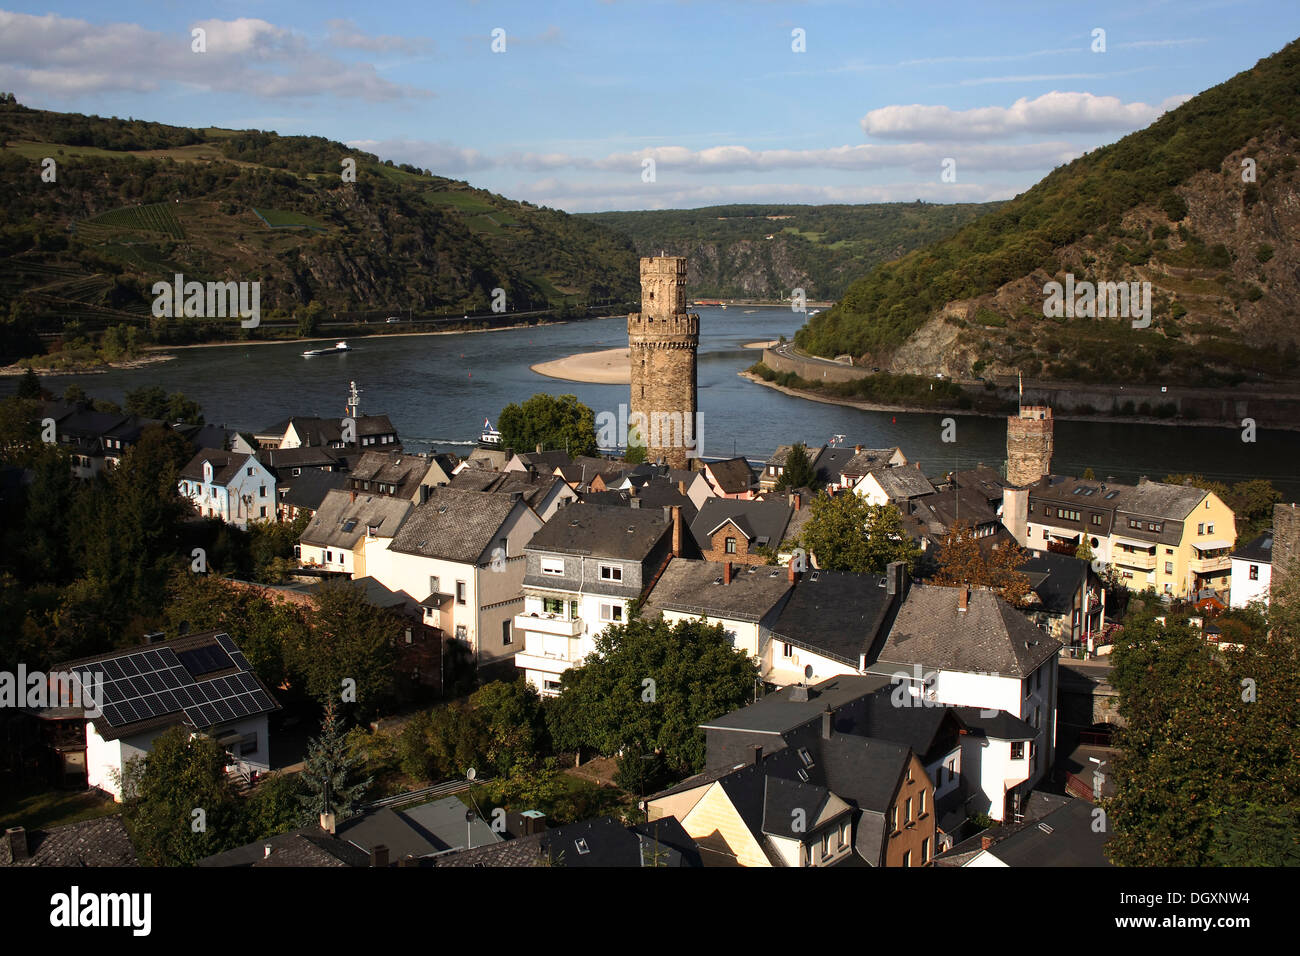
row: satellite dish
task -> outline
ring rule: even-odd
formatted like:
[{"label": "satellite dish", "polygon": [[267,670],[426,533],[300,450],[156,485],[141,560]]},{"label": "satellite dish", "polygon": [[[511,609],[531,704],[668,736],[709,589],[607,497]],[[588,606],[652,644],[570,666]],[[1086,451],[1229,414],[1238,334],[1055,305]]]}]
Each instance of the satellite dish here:
[{"label": "satellite dish", "polygon": [[812,665],[805,665],[804,672],[804,676],[807,681],[812,678],[814,670]]},{"label": "satellite dish", "polygon": [[470,767],[467,772],[466,775],[467,780],[472,781],[476,779],[476,772],[475,768]]}]

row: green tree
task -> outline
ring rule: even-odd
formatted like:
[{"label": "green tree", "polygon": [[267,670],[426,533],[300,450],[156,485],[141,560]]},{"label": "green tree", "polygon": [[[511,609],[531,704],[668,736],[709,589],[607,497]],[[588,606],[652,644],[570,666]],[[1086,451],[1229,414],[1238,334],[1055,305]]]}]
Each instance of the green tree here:
[{"label": "green tree", "polygon": [[814,488],[816,483],[816,474],[808,455],[805,445],[801,443],[795,443],[787,455],[784,468],[776,485],[776,490],[795,489],[806,487]]},{"label": "green tree", "polygon": [[325,581],[317,590],[313,607],[307,612],[307,627],[293,647],[286,649],[286,662],[292,671],[302,676],[307,693],[319,700],[339,700],[347,681],[355,682],[355,704],[359,716],[372,716],[393,702],[395,687],[394,673],[397,657],[395,640],[404,627],[402,620],[391,610],[374,606],[366,600],[364,587],[350,580]]},{"label": "green tree", "polygon": [[296,313],[297,331],[298,336],[304,338],[315,336],[319,329],[321,321],[325,311],[323,305],[317,301],[313,301]]},{"label": "green tree", "polygon": [[499,775],[509,774],[517,767],[530,767],[548,750],[547,729],[540,696],[534,687],[521,675],[511,682],[497,681],[486,684],[469,698],[481,732],[479,747],[485,762],[485,768]]},{"label": "green tree", "polygon": [[502,410],[498,422],[504,446],[523,452],[531,451],[539,444],[545,449],[567,450],[571,456],[594,455],[598,452],[596,437],[594,412],[571,394],[556,396],[538,392],[521,405],[512,403]]},{"label": "green tree", "polygon": [[204,421],[200,406],[195,402],[186,398],[183,393],[177,392],[168,394],[162,386],[142,386],[142,387],[126,392],[124,412],[146,418],[156,419],[170,424],[181,423],[201,425]]},{"label": "green tree", "polygon": [[1088,537],[1085,535],[1081,535],[1079,544],[1075,552],[1075,557],[1081,560],[1086,561],[1090,564],[1095,560],[1095,556],[1090,544]]},{"label": "green tree", "polygon": [[730,646],[723,627],[697,619],[670,624],[662,619],[637,618],[622,626],[610,626],[596,639],[595,647],[582,666],[571,668],[561,676],[561,694],[547,703],[547,722],[557,748],[591,747],[603,754],[623,753],[627,760],[639,760],[644,754],[659,754],[667,773],[683,775],[702,769],[706,746],[700,725],[751,700],[759,670],[753,661]]},{"label": "green tree", "polygon": [[979,541],[966,521],[957,521],[940,542],[937,572],[934,577],[934,584],[945,586],[985,587],[995,590],[1001,598],[1014,605],[1021,605],[1030,590],[1029,578],[1018,569],[1029,556],[1013,541],[1009,541],[986,552],[980,545]]},{"label": "green tree", "polygon": [[20,378],[15,395],[21,399],[40,400],[44,394],[38,375],[29,367],[24,372]]},{"label": "green tree", "polygon": [[873,505],[853,492],[843,492],[833,496],[819,495],[813,499],[808,520],[801,536],[801,544],[816,557],[818,567],[828,570],[847,571],[866,574],[882,574],[889,563],[900,560],[906,562],[910,571],[914,571],[921,556],[920,546],[904,531],[901,513],[892,505]]},{"label": "green tree", "polygon": [[143,863],[158,866],[193,865],[200,859],[237,845],[241,835],[240,807],[225,774],[227,754],[215,741],[205,735],[192,736],[189,728],[177,725],[155,738],[147,756],[129,761],[122,776],[124,800],[123,817]]},{"label": "green tree", "polygon": [[373,778],[360,779],[361,760],[351,749],[343,732],[333,698],[325,700],[320,735],[309,742],[301,777],[303,792],[299,798],[306,813],[313,819],[330,810],[341,820],[357,812],[363,796],[373,782]]},{"label": "green tree", "polygon": [[1085,480],[1096,480],[1096,476],[1094,470],[1090,467],[1086,467],[1081,477]]}]

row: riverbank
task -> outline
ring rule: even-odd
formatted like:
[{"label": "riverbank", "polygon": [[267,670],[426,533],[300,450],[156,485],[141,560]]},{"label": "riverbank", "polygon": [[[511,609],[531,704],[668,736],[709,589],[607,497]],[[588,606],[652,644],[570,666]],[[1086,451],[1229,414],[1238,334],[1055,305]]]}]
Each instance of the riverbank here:
[{"label": "riverbank", "polygon": [[546,321],[543,325],[532,323],[495,327],[413,332],[380,332],[324,336],[318,336],[307,338],[257,339],[208,342],[179,345],[161,345],[145,346],[145,351],[163,350],[167,351],[212,348],[261,346],[394,338],[437,336],[495,332],[566,325],[575,320]]},{"label": "riverbank", "polygon": [[630,350],[626,347],[581,353],[550,361],[531,365],[531,370],[546,377],[567,381],[591,384],[630,384]]},{"label": "riverbank", "polygon": [[779,340],[771,340],[767,341],[746,343],[742,347],[746,349],[766,349],[775,347],[779,344]]},{"label": "riverbank", "polygon": [[[746,370],[737,373],[740,377],[791,396],[821,403],[845,406],[861,410],[900,413],[921,413],[948,416],[964,416],[997,419],[1005,418],[1005,414],[981,410],[882,404],[823,395],[819,393],[780,386]],[[1053,418],[1058,421],[1094,423],[1151,425],[1222,428],[1240,430],[1240,422],[1226,420],[1197,420],[1193,421],[1143,416],[1080,415],[1053,411]],[[1300,423],[1294,426],[1272,425],[1268,427],[1286,431],[1300,431]]]},{"label": "riverbank", "polygon": [[[151,354],[119,362],[108,362],[91,366],[85,366],[66,368],[32,368],[38,377],[45,376],[52,377],[59,376],[103,374],[112,371],[137,369],[173,360],[176,358],[168,349],[166,353],[154,354],[152,349],[147,349]],[[0,376],[7,377],[23,376],[28,369],[19,364],[0,367]]]}]

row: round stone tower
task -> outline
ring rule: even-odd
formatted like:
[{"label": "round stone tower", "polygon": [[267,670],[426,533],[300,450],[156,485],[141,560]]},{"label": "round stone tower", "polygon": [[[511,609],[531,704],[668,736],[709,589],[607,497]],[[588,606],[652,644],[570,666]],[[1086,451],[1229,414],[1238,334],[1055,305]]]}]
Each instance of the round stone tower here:
[{"label": "round stone tower", "polygon": [[665,460],[671,467],[687,469],[689,458],[698,457],[700,436],[697,418],[697,352],[699,336],[699,315],[687,313],[685,288],[687,261],[684,257],[663,256],[640,259],[642,298],[641,311],[628,316],[630,362],[630,423],[640,427],[648,461]]},{"label": "round stone tower", "polygon": [[1020,486],[1029,485],[1050,474],[1054,442],[1052,408],[1044,406],[1020,406],[1017,416],[1009,416],[1007,422],[1007,481],[1013,485]]}]

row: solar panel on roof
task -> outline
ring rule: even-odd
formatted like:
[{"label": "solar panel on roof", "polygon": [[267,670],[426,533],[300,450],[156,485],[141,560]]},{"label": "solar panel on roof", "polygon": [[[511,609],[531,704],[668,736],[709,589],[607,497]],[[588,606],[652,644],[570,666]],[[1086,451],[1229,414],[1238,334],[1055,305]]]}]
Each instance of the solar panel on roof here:
[{"label": "solar panel on roof", "polygon": [[115,705],[111,704],[106,704],[103,708],[103,712],[110,726],[117,726],[124,723],[121,713]]},{"label": "solar panel on roof", "polygon": [[214,636],[219,645],[229,652],[233,653],[239,650],[227,633],[223,632]]},{"label": "solar panel on roof", "polygon": [[139,670],[132,658],[128,656],[117,660],[117,662],[125,676],[129,676],[138,674]]},{"label": "solar panel on roof", "polygon": [[217,645],[207,645],[177,653],[182,665],[191,675],[197,676],[234,667],[234,663],[228,653],[221,647]]},{"label": "solar panel on roof", "polygon": [[135,709],[142,719],[149,719],[158,716],[161,712],[161,708],[155,706],[156,702],[154,698],[141,698],[131,702]]},{"label": "solar panel on roof", "polygon": [[167,666],[161,655],[155,650],[148,650],[143,653],[144,663],[147,663],[150,668],[156,670]]},{"label": "solar panel on roof", "polygon": [[256,703],[259,710],[269,711],[274,709],[274,705],[269,696],[263,691],[259,690],[250,695]]},{"label": "solar panel on roof", "polygon": [[223,721],[235,720],[236,715],[234,711],[225,700],[215,700],[212,705],[220,716]]},{"label": "solar panel on roof", "polygon": [[155,672],[144,676],[151,690],[156,694],[167,688],[160,674]]},{"label": "solar panel on roof", "polygon": [[124,695],[120,687],[120,682],[116,681],[104,682],[103,689],[103,697],[105,702],[110,703],[115,703],[123,699]]},{"label": "solar panel on roof", "polygon": [[253,675],[245,673],[241,673],[231,678],[239,683],[241,690],[247,692],[259,690],[260,686]]},{"label": "solar panel on roof", "polygon": [[175,667],[179,666],[179,661],[174,650],[167,647],[157,648],[157,653],[162,657],[166,667]]},{"label": "solar panel on roof", "polygon": [[170,668],[164,671],[160,671],[158,675],[167,689],[174,689],[180,686],[180,682],[174,670]]},{"label": "solar panel on roof", "polygon": [[142,719],[129,701],[121,701],[116,705],[123,718],[123,723],[130,723]]},{"label": "solar panel on roof", "polygon": [[232,688],[228,680],[224,678],[217,678],[208,682],[215,692],[221,697],[228,697],[238,692],[237,688]]},{"label": "solar panel on roof", "polygon": [[102,661],[100,665],[104,672],[107,680],[114,680],[122,676],[122,671],[118,663],[113,660]]},{"label": "solar panel on roof", "polygon": [[158,695],[157,699],[165,709],[165,713],[174,713],[182,709],[181,705],[174,693],[170,691],[164,691]]},{"label": "solar panel on roof", "polygon": [[234,713],[236,719],[246,717],[250,712],[251,706],[247,701],[246,696],[229,698],[226,702]]}]

